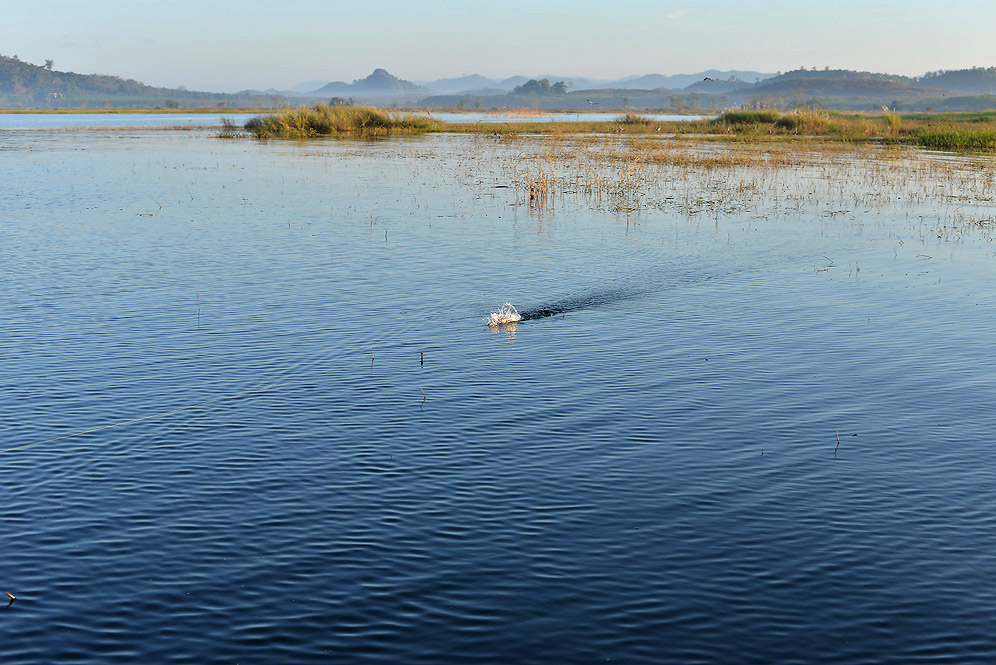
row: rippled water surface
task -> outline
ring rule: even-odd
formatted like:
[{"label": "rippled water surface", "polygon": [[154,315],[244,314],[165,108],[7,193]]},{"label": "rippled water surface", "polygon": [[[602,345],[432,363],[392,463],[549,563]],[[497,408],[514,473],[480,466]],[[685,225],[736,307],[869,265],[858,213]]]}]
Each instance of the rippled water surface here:
[{"label": "rippled water surface", "polygon": [[[185,127],[198,128],[221,126],[224,118],[240,125],[259,114],[232,113],[222,114],[200,113],[0,113],[0,130],[106,128],[142,127],[147,128]],[[436,112],[423,114],[451,123],[499,123],[524,121],[537,122],[612,121],[621,118],[622,113],[550,113],[538,111],[520,112],[466,112],[458,113]],[[703,119],[698,115],[683,115],[640,113],[641,117],[656,121],[689,121]]]},{"label": "rippled water surface", "polygon": [[243,123],[254,115],[236,113],[222,114],[200,113],[0,113],[0,130],[53,129],[82,128],[163,127],[189,127],[194,128],[218,126],[222,125],[222,118],[226,118],[234,122]]},{"label": "rippled water surface", "polygon": [[[465,112],[429,112],[424,114],[445,122],[462,123],[546,122],[603,121],[614,121],[619,119],[625,114],[620,112],[583,112],[579,113],[559,112],[546,112],[535,110],[513,111]],[[685,115],[638,112],[636,114],[649,120],[664,122],[675,122],[700,120],[704,117],[700,115]]]},{"label": "rippled water surface", "polygon": [[[28,132],[0,131],[0,495],[1,589],[18,597],[0,613],[4,663],[981,663],[996,660],[996,492],[993,342],[996,245],[991,242],[992,166],[987,158],[861,153],[801,167],[659,170],[623,160],[600,165],[559,145],[447,135],[368,142],[226,142],[199,132]],[[533,318],[495,330],[484,322],[506,300]],[[558,184],[536,195],[543,177]]]}]

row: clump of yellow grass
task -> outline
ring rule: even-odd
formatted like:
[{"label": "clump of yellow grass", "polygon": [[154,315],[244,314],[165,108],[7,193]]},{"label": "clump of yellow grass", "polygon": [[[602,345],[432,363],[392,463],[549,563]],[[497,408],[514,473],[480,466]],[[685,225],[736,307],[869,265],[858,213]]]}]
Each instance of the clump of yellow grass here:
[{"label": "clump of yellow grass", "polygon": [[257,138],[307,138],[311,137],[364,134],[413,133],[439,130],[440,124],[436,121],[423,116],[408,115],[397,117],[375,107],[361,106],[318,104],[313,107],[290,109],[282,113],[253,117],[245,123],[245,129]]}]

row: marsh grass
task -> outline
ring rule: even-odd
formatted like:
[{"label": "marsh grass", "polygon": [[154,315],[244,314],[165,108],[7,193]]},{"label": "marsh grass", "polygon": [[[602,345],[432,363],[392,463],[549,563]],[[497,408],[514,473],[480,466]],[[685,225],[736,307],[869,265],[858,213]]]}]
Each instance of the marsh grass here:
[{"label": "marsh grass", "polygon": [[[655,210],[674,212],[695,219],[795,220],[805,213],[859,224],[882,213],[892,218],[905,214],[921,238],[957,239],[979,234],[989,241],[996,229],[991,206],[996,197],[996,162],[984,156],[935,156],[908,141],[849,143],[832,138],[786,137],[755,143],[736,141],[725,135],[713,137],[628,137],[608,136],[525,137],[514,147],[482,140],[481,149],[495,151],[489,163],[501,164],[508,183],[517,191],[515,204],[528,208],[531,214],[547,216],[563,211],[573,215],[580,205],[611,213],[638,224]],[[885,121],[876,117],[870,122],[881,135]]]},{"label": "marsh grass", "polygon": [[[718,141],[748,144],[766,144],[800,140],[813,149],[830,150],[832,144],[891,143],[950,149],[996,150],[996,114],[898,114],[887,111],[881,114],[849,113],[811,109],[799,109],[783,113],[772,110],[729,110],[715,118],[702,120],[658,122],[637,113],[628,113],[609,121],[580,120],[564,122],[513,121],[504,123],[447,123],[416,115],[398,116],[370,106],[317,105],[313,107],[291,109],[279,114],[256,116],[244,124],[244,131],[257,138],[306,138],[326,136],[358,136],[434,132],[483,134],[508,142],[520,136],[541,135],[568,142],[608,134],[637,137],[657,136],[677,141]],[[530,199],[535,203],[544,203],[552,186],[543,176],[533,180]],[[659,163],[680,161],[686,158],[673,151],[657,151],[646,159]],[[246,136],[230,121],[223,119],[223,138]],[[715,156],[708,158],[720,165],[731,158]]]},{"label": "marsh grass", "polygon": [[222,131],[218,134],[218,138],[227,139],[235,139],[248,138],[250,135],[243,131],[242,125],[225,116],[221,116]]},{"label": "marsh grass", "polygon": [[890,136],[899,136],[902,126],[902,119],[898,114],[889,112],[886,109],[882,116],[886,129],[886,134]]},{"label": "marsh grass", "polygon": [[729,125],[748,125],[773,124],[779,119],[780,115],[778,111],[772,110],[730,110],[723,113],[712,120],[712,124]]},{"label": "marsh grass", "polygon": [[648,126],[654,124],[654,120],[642,115],[634,113],[626,113],[618,119],[617,123],[624,125],[641,125]]},{"label": "marsh grass", "polygon": [[319,104],[313,107],[293,109],[277,114],[253,117],[243,127],[256,138],[307,138],[323,136],[360,135],[376,135],[398,133],[416,133],[438,131],[442,124],[427,117],[411,115],[395,118],[388,113],[374,107]]},{"label": "marsh grass", "polygon": [[798,109],[781,115],[773,124],[774,127],[798,133],[802,133],[810,135],[823,135],[840,129],[839,124],[834,122],[828,113],[812,109]]},{"label": "marsh grass", "polygon": [[943,149],[989,150],[996,149],[996,126],[975,128],[935,127],[917,129],[914,136],[916,143],[923,147]]}]

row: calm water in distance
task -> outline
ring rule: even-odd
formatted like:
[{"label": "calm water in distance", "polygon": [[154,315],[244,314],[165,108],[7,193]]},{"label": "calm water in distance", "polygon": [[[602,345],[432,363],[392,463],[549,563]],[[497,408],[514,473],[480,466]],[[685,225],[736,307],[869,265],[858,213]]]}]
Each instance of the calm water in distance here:
[{"label": "calm water in distance", "polygon": [[[545,112],[508,113],[500,111],[496,112],[433,112],[424,114],[445,122],[462,123],[544,122],[605,121],[613,121],[622,117],[624,112],[551,113]],[[675,122],[700,120],[705,116],[695,115],[682,115],[633,112],[652,121],[666,122]]]},{"label": "calm water in distance", "polygon": [[[765,202],[719,215],[680,214],[667,206],[688,183],[660,185],[660,205],[624,212],[569,195],[542,211],[527,205],[516,169],[543,144],[440,135],[363,143],[221,141],[203,132],[11,132],[0,132],[0,543],[0,589],[18,597],[0,613],[4,663],[984,663],[996,660],[996,467],[992,464],[996,390],[991,360],[996,252],[985,223],[938,230],[944,205],[891,196],[876,206]],[[483,321],[506,300],[523,311],[559,307],[564,313],[493,331]],[[834,174],[785,174],[794,192],[827,186]],[[852,177],[839,198],[858,202],[871,181]],[[691,173],[708,190],[734,185]]]},{"label": "calm water in distance", "polygon": [[[259,114],[222,113],[218,114],[149,113],[145,114],[95,113],[88,114],[76,113],[40,114],[0,113],[0,130],[73,128],[176,127],[189,126],[196,128],[221,126],[223,117],[240,124]],[[446,122],[459,123],[483,122],[490,123],[527,121],[532,122],[611,121],[622,117],[622,113],[538,113],[525,115],[496,112],[476,112],[456,113],[434,112],[424,114]],[[654,114],[639,114],[654,121],[675,121],[698,120],[703,116]]]},{"label": "calm water in distance", "polygon": [[256,114],[221,113],[217,114],[196,113],[192,114],[176,113],[134,113],[130,114],[112,113],[52,113],[48,114],[16,113],[0,113],[0,130],[35,129],[78,128],[171,127],[175,126],[208,127],[221,126],[223,117],[238,123],[243,123]]}]

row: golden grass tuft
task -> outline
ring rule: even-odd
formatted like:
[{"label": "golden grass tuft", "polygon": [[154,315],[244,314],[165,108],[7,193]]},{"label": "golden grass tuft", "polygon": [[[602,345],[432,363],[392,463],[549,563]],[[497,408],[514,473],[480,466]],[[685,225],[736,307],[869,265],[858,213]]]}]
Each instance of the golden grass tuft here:
[{"label": "golden grass tuft", "polygon": [[308,138],[324,136],[361,135],[375,135],[395,133],[419,133],[439,130],[441,124],[429,118],[409,114],[399,117],[394,117],[385,111],[369,106],[353,106],[320,104],[313,107],[290,109],[282,113],[254,117],[245,123],[245,129],[257,138]]}]

